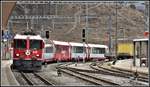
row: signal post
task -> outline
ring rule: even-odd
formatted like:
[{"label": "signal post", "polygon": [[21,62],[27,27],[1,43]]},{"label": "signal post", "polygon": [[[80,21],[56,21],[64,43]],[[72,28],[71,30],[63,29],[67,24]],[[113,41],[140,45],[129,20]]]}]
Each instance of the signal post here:
[{"label": "signal post", "polygon": [[86,55],[84,51],[85,43],[85,29],[83,29],[82,32],[82,36],[83,48],[83,56],[84,54],[83,59],[83,63],[85,63],[85,57]]}]

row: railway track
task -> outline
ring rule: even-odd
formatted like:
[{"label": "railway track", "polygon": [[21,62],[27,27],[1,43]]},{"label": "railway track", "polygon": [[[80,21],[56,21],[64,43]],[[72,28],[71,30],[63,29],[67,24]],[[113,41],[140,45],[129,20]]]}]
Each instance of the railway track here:
[{"label": "railway track", "polygon": [[75,69],[73,69],[69,67],[61,66],[62,67],[58,67],[61,71],[62,72],[66,73],[73,76],[83,80],[91,83],[95,85],[101,85],[104,86],[102,85],[107,86],[113,85],[118,86],[120,85],[117,83],[115,83],[110,80],[99,77],[98,78],[94,76],[89,73],[83,72],[81,72]]},{"label": "railway track", "polygon": [[48,80],[44,78],[44,77],[39,74],[34,72],[32,73],[28,73],[20,72],[22,76],[29,85],[52,85],[53,87],[54,84]]},{"label": "railway track", "polygon": [[[93,62],[91,65],[90,63],[90,67],[94,70],[79,69],[79,68],[68,67],[61,65],[61,67],[60,65],[61,69],[69,70],[70,73],[72,71],[73,74],[75,72],[80,73],[85,74],[85,73],[89,75],[92,75],[92,72],[94,74],[98,74],[109,75],[119,77],[128,78],[130,82],[131,80],[131,76],[128,75],[121,72],[121,73],[110,71],[108,70],[110,69],[101,68],[96,66],[96,64],[94,67]],[[139,82],[136,82],[135,80],[135,83],[133,79],[133,83],[129,83],[132,84],[145,85],[141,83],[139,83],[142,82],[148,82],[148,78],[141,78],[143,77],[139,78],[136,80],[141,81]],[[82,79],[80,75],[80,78],[79,76],[77,77]],[[101,66],[103,63],[104,62],[101,62]],[[65,73],[67,72],[65,71],[64,71]],[[103,77],[102,79],[104,79]],[[70,74],[71,76],[71,73]],[[133,78],[133,75],[132,76]]]},{"label": "railway track", "polygon": [[60,63],[55,67],[67,66],[75,63],[73,62],[68,62],[66,63]]},{"label": "railway track", "polygon": [[[103,74],[110,74],[115,76],[126,77],[124,78],[129,78],[133,77],[133,73],[129,72],[121,71],[122,70],[110,69],[109,67],[109,69],[105,67],[102,67],[102,65],[103,63],[100,64],[95,66],[94,67],[92,63],[90,66],[91,68],[96,70]],[[146,82],[148,82],[148,76],[138,75],[140,76],[136,79],[139,81]]]}]

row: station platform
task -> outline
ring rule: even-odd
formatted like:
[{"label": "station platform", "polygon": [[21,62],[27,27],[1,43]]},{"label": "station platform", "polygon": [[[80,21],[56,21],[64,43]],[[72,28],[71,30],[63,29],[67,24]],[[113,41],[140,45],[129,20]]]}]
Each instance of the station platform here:
[{"label": "station platform", "polygon": [[1,86],[19,86],[19,84],[13,74],[10,67],[12,63],[12,60],[1,60]]},{"label": "station platform", "polygon": [[[136,59],[136,66],[133,66],[133,59],[127,59],[123,60],[117,60],[116,64],[115,65],[111,65],[112,68],[116,68],[116,69],[128,71],[135,72],[137,71],[139,73],[148,75],[149,74],[148,67],[142,66],[141,68],[140,65],[140,60],[138,59]],[[112,63],[112,62],[111,61],[111,63]]]}]

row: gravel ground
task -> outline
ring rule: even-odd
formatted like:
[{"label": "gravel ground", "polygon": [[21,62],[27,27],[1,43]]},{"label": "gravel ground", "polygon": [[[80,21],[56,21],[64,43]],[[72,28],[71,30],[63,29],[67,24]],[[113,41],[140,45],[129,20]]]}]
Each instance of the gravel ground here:
[{"label": "gravel ground", "polygon": [[28,75],[30,79],[34,82],[35,85],[45,85],[45,83],[38,78],[32,73],[28,73],[27,75]]},{"label": "gravel ground", "polygon": [[75,66],[75,64],[70,65],[67,67],[71,67],[80,69],[93,70],[93,69],[88,66],[93,62],[88,62],[86,63],[77,63],[77,66]]},{"label": "gravel ground", "polygon": [[14,76],[15,76],[17,81],[18,81],[21,86],[24,86],[29,84],[26,82],[18,71],[13,71]]},{"label": "gravel ground", "polygon": [[[140,85],[143,84],[143,86],[148,86],[148,83],[145,83],[146,82],[134,81],[126,78],[123,78],[123,77],[116,77],[116,76],[111,76],[111,75],[96,74],[96,73],[95,74],[92,74],[90,73],[92,75],[96,77],[101,77],[105,79],[109,79],[112,80],[113,82],[115,82],[115,83],[120,83],[120,85],[122,85],[122,86],[135,86],[136,85],[136,86],[139,86]],[[79,63],[76,67],[75,64],[73,64],[68,67],[78,68],[78,69],[87,69],[87,70],[91,70],[91,69],[89,65],[91,64],[91,62],[85,63],[84,65],[83,63]],[[111,68],[110,66],[109,67],[107,66],[108,68]],[[106,65],[106,64],[103,64]],[[138,82],[138,83],[135,82]],[[140,83],[140,84],[137,84]]]},{"label": "gravel ground", "polygon": [[[43,75],[43,77],[44,77],[48,80],[49,80],[56,85],[60,85],[59,86],[61,85],[72,86],[88,86],[92,85],[92,84],[77,78],[63,73],[60,77],[57,75],[57,71],[55,67],[59,64],[61,63],[54,63],[52,64],[48,64],[47,67],[44,68],[43,71],[37,72]],[[133,84],[132,81],[128,80],[130,79],[125,78],[112,76],[111,75],[107,75],[92,73],[94,74],[88,73],[93,76],[105,78],[105,79],[109,79],[117,83],[119,83],[123,86],[136,86],[134,85],[138,86],[138,84]],[[91,67],[90,69],[89,64],[92,62],[87,62],[89,63],[83,63],[85,64],[81,63],[77,64],[77,66],[74,65],[76,64],[69,65],[67,66],[82,69],[86,69],[91,70]],[[14,73],[17,79],[21,85],[25,85],[28,83],[23,82],[23,78],[20,78],[20,74],[16,73]],[[142,83],[146,85],[142,85],[144,86],[149,84],[147,83]]]},{"label": "gravel ground", "polygon": [[61,77],[60,78],[57,74],[56,68],[54,68],[58,65],[56,64],[50,64],[43,70],[44,71],[39,73],[41,74],[47,79],[51,81],[57,85],[61,85],[74,86],[85,86],[92,85],[92,84],[79,79],[69,75],[63,73]]},{"label": "gravel ground", "polygon": [[[118,83],[122,86],[136,86],[134,85],[139,86],[141,86],[142,82],[140,85],[139,82],[140,84],[139,80],[138,83],[135,83],[135,80],[133,83],[133,81],[126,78],[119,77],[108,75],[98,74],[94,73],[96,74],[90,73],[88,74],[99,78],[101,78],[108,79],[116,83]],[[143,84],[143,86],[147,85],[148,87],[148,84],[144,83]]]}]

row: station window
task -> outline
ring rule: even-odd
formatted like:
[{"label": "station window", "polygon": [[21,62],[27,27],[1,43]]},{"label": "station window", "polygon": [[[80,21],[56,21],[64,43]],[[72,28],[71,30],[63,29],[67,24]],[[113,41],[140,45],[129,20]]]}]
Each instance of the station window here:
[{"label": "station window", "polygon": [[105,52],[105,48],[93,48],[92,51],[93,54],[104,54]]}]

